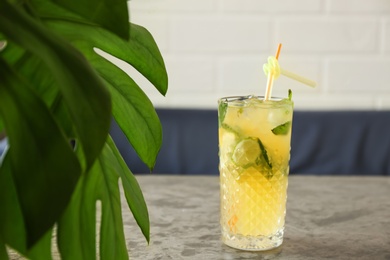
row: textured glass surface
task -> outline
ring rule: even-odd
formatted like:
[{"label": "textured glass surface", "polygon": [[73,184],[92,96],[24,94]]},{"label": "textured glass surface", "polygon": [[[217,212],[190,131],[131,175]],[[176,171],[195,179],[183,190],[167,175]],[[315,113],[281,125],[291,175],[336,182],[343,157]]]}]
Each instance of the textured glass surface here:
[{"label": "textured glass surface", "polygon": [[237,178],[227,170],[221,168],[221,216],[222,238],[225,243],[232,247],[250,250],[256,250],[267,249],[275,247],[282,243],[283,235],[286,206],[287,174],[281,173],[268,179],[258,172],[253,171]]},{"label": "textured glass surface", "polygon": [[292,102],[286,99],[277,101],[265,101],[257,97],[238,99],[221,99],[219,106],[219,138],[221,217],[222,241],[232,247],[248,250],[267,250],[278,246],[282,243],[285,217],[290,153],[290,148],[292,117]]}]

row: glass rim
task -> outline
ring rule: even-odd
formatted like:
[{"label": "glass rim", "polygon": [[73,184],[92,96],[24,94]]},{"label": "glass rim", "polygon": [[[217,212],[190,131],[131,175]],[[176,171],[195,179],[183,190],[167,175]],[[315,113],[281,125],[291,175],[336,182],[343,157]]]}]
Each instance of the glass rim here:
[{"label": "glass rim", "polygon": [[[260,96],[251,95],[245,96],[240,96],[236,95],[238,96],[230,96],[222,97],[218,99],[218,107],[225,106],[233,107],[235,106],[240,107],[244,107],[253,106],[261,108],[269,108],[294,107],[294,103],[293,101],[286,98],[277,97],[273,96],[268,100],[264,103],[264,96],[260,95]],[[255,103],[248,102],[244,102],[250,98],[256,98],[254,99],[261,101],[259,102],[253,102]]]},{"label": "glass rim", "polygon": [[[238,101],[238,102],[247,100],[251,98],[255,98],[255,99],[260,101],[264,101],[264,96],[262,95],[253,95],[241,96],[237,95],[235,96],[228,96],[222,97],[218,99],[218,104],[222,103],[229,104]],[[282,104],[294,104],[294,102],[286,97],[285,98],[273,96],[272,96],[267,100],[268,101],[261,104],[276,104],[276,102],[284,101],[280,103]],[[270,101],[272,102],[267,102]]]},{"label": "glass rim", "polygon": [[[246,100],[250,98],[255,98],[259,100],[264,100],[265,96],[261,95],[245,95],[247,96],[241,95],[236,95],[232,96],[227,96],[219,98],[218,101],[226,101],[228,102],[233,101],[237,101]],[[272,96],[268,99],[271,101],[280,101],[287,98]]]}]

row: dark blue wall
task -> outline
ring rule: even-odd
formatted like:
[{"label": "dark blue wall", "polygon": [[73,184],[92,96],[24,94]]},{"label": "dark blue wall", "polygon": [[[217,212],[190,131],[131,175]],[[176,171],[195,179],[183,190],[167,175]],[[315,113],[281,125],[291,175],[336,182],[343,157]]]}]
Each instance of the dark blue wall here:
[{"label": "dark blue wall", "polygon": [[[290,167],[290,174],[344,175],[390,175],[390,111],[294,111]],[[163,144],[155,166],[154,173],[171,174],[205,174],[218,175],[218,119],[216,110],[172,109],[157,109],[163,128]],[[111,130],[112,136],[129,167],[135,173],[149,173],[147,167],[140,161],[117,125],[114,123]]]}]

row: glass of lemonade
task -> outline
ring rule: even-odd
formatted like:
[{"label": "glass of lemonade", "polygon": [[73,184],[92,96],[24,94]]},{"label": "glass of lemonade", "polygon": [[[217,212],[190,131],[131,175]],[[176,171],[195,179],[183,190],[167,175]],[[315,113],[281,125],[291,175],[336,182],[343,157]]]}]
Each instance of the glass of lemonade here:
[{"label": "glass of lemonade", "polygon": [[239,249],[256,251],[272,249],[282,244],[283,238],[286,208],[287,191],[289,167],[291,131],[293,112],[293,103],[290,97],[285,99],[277,98],[272,98],[266,101],[261,96],[248,96],[226,97],[218,100],[219,105],[218,109],[219,127],[220,186],[221,214],[220,222],[223,242],[227,245]]}]

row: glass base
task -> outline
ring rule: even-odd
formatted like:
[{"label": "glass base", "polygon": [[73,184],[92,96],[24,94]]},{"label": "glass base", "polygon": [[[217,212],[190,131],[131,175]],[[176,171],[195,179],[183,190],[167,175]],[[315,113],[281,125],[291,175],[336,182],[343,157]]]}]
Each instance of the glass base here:
[{"label": "glass base", "polygon": [[272,249],[277,247],[281,245],[283,241],[283,234],[284,232],[283,229],[271,236],[245,236],[237,234],[222,233],[222,240],[226,245],[237,249],[249,251],[263,251]]}]

